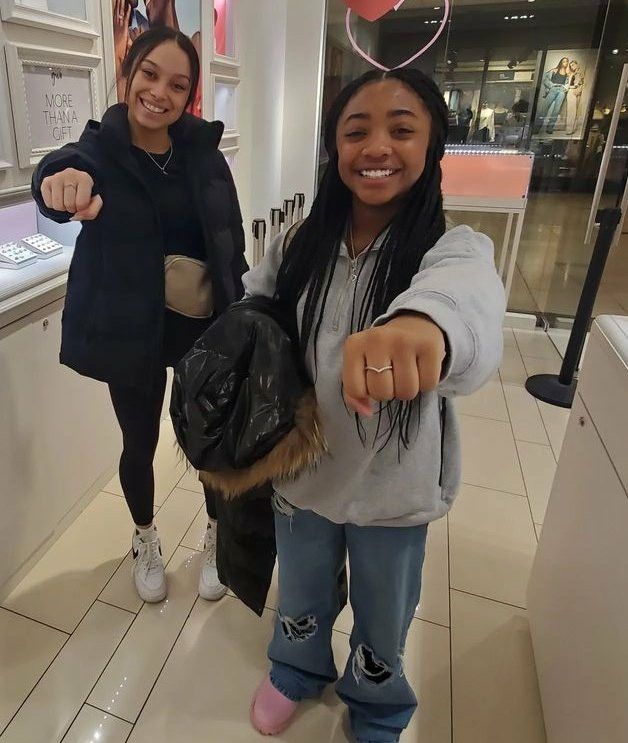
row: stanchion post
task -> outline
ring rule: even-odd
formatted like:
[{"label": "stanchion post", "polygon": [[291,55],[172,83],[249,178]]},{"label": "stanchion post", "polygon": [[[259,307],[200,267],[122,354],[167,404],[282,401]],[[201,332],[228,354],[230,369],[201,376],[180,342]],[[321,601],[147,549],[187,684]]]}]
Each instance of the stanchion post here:
[{"label": "stanchion post", "polygon": [[575,374],[580,362],[596,299],[606,263],[621,216],[621,209],[607,209],[599,212],[599,230],[574,321],[573,327],[559,375],[541,374],[529,377],[526,382],[526,388],[530,394],[544,402],[564,408],[571,408],[575,394],[576,384]]},{"label": "stanchion post", "polygon": [[253,220],[252,230],[254,239],[253,250],[253,264],[255,265],[259,264],[263,257],[265,250],[266,226],[266,220],[257,218]]}]

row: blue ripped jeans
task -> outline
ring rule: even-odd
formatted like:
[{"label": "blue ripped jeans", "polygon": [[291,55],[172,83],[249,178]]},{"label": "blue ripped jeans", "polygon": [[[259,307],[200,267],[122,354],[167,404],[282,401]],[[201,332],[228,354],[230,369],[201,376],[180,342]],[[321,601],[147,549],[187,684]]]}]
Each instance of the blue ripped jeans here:
[{"label": "blue ripped jeans", "polygon": [[346,601],[345,563],[348,552],[350,568],[350,599],[354,614],[354,625],[350,640],[351,653],[343,675],[336,687],[338,695],[349,707],[352,730],[359,743],[394,743],[408,725],[417,705],[417,699],[404,674],[403,659],[406,637],[419,600],[427,525],[405,528],[361,527],[350,524],[338,525],[309,511],[295,509],[279,496],[274,500],[276,535],[279,564],[279,613],[268,654],[272,663],[271,681],[278,690],[295,701],[319,696],[326,685],[338,679],[331,646],[332,628]]}]

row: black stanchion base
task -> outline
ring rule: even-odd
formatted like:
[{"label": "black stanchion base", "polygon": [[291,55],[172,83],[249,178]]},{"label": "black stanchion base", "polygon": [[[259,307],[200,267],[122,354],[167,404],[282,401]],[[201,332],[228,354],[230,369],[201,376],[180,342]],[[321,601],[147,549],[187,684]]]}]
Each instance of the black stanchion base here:
[{"label": "black stanchion base", "polygon": [[545,374],[538,374],[528,378],[525,385],[528,392],[536,398],[547,403],[564,408],[571,408],[572,406],[577,384],[575,380],[569,385],[565,385],[559,382],[559,375]]}]

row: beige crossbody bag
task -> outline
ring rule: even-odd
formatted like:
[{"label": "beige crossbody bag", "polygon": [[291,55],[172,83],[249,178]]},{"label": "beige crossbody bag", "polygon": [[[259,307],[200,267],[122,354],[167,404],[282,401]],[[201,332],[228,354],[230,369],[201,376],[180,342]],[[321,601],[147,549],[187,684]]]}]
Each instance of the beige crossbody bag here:
[{"label": "beige crossbody bag", "polygon": [[165,257],[165,303],[167,308],[184,316],[195,319],[206,319],[211,317],[214,311],[213,292],[213,285],[205,262],[182,255],[170,255]]}]

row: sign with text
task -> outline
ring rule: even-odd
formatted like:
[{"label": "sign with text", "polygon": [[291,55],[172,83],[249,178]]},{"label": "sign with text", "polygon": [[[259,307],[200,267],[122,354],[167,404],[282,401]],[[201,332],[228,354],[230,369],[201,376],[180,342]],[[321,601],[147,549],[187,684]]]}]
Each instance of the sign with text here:
[{"label": "sign with text", "polygon": [[32,151],[47,150],[78,140],[88,120],[94,116],[91,77],[89,70],[24,63],[23,70]]}]

